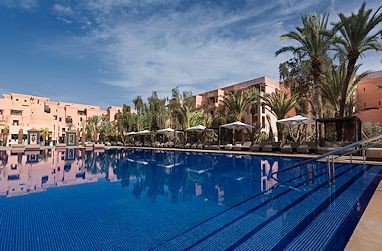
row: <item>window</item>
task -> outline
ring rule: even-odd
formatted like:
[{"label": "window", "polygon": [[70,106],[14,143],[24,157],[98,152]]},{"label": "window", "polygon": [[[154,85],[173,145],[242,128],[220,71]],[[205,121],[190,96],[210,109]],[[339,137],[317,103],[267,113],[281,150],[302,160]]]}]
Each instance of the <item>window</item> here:
[{"label": "window", "polygon": [[73,123],[73,120],[71,116],[67,116],[65,120],[66,123]]},{"label": "window", "polygon": [[381,105],[381,101],[379,99],[379,107]]},{"label": "window", "polygon": [[54,120],[57,120],[57,115],[52,116],[54,117]]},{"label": "window", "polygon": [[265,128],[265,116],[262,116],[262,120],[261,124],[262,128]]},{"label": "window", "polygon": [[366,92],[366,88],[362,88],[364,89],[364,92]]},{"label": "window", "polygon": [[11,115],[22,115],[22,111],[20,110],[11,110]]},{"label": "window", "polygon": [[19,125],[19,121],[17,120],[13,120],[12,124],[14,125],[12,126],[18,126]]},{"label": "window", "polygon": [[65,128],[62,128],[62,132],[65,132]]},{"label": "window", "polygon": [[61,116],[60,118],[59,116],[59,122],[63,121],[62,120]]},{"label": "window", "polygon": [[366,107],[366,103],[364,103],[364,107]]},{"label": "window", "polygon": [[44,104],[44,112],[46,113],[50,113],[51,111],[50,107],[48,105]]},{"label": "window", "polygon": [[266,106],[262,105],[262,113],[265,113],[265,107]]},{"label": "window", "polygon": [[0,110],[0,115],[3,115],[3,110]]},{"label": "window", "polygon": [[265,92],[265,85],[261,85],[260,88],[260,92]]}]

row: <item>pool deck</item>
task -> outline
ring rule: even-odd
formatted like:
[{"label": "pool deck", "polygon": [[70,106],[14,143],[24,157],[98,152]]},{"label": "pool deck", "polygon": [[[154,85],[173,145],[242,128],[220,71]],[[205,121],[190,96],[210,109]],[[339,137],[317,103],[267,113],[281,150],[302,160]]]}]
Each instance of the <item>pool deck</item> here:
[{"label": "pool deck", "polygon": [[356,228],[351,237],[347,245],[345,250],[370,250],[382,250],[382,180],[379,184],[370,201]]}]

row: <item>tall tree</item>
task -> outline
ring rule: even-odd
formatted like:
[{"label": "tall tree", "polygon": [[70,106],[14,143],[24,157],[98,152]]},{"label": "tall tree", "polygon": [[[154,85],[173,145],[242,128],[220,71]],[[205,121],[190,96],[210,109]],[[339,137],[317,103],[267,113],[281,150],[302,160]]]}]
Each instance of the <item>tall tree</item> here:
[{"label": "tall tree", "polygon": [[46,141],[48,137],[49,133],[49,129],[47,128],[43,128],[41,129],[40,130],[40,134],[43,140],[43,142],[42,142],[44,146],[46,145]]},{"label": "tall tree", "polygon": [[137,96],[137,97],[133,99],[133,102],[136,110],[138,114],[139,114],[143,113],[144,109],[144,103],[142,97],[143,96]]},{"label": "tall tree", "polygon": [[322,119],[323,115],[323,108],[321,84],[322,63],[332,43],[334,31],[329,31],[327,27],[329,15],[325,14],[319,17],[314,12],[313,14],[302,16],[302,27],[296,27],[296,31],[292,31],[282,35],[280,39],[289,39],[297,42],[299,46],[287,46],[282,48],[276,52],[276,56],[282,53],[291,52],[296,56],[308,59],[311,65],[311,74],[313,78],[314,88],[314,96],[316,116]]},{"label": "tall tree", "polygon": [[[339,66],[332,66],[332,68],[323,73],[322,82],[323,96],[329,107],[333,111],[332,115],[336,116],[340,116],[340,99],[347,72],[346,67],[346,63],[342,62]],[[345,111],[344,115],[348,116],[353,115],[353,108],[355,104],[354,94],[356,89],[356,86],[361,79],[367,75],[367,73],[363,73],[357,76],[354,75],[360,65],[357,65],[355,69],[351,78],[350,84],[348,86],[346,96]]]},{"label": "tall tree", "polygon": [[382,12],[380,12],[382,5],[372,14],[373,9],[366,9],[366,4],[364,1],[357,13],[352,12],[349,17],[342,13],[338,13],[340,20],[336,25],[339,29],[340,36],[335,38],[335,48],[339,55],[347,59],[347,67],[346,76],[342,87],[340,103],[339,116],[343,116],[345,110],[348,87],[355,73],[357,60],[366,52],[371,50],[380,51],[382,50],[382,45],[378,40],[382,33],[382,29],[376,30],[382,21]]},{"label": "tall tree", "polygon": [[[292,110],[293,108],[298,107],[299,98],[293,95],[289,97],[288,93],[284,91],[278,90],[277,91],[270,93],[265,94],[262,98],[263,105],[273,114],[275,115],[278,120],[282,119],[286,116],[288,112]],[[281,124],[277,123],[277,125],[278,137],[281,142],[283,139],[283,127]]]},{"label": "tall tree", "polygon": [[158,94],[154,91],[150,97],[148,99],[147,113],[148,117],[149,126],[150,130],[154,130],[163,129],[165,126],[166,121],[168,116],[167,114],[166,103],[166,99],[164,98],[159,98]]},{"label": "tall tree", "polygon": [[249,91],[241,91],[243,90],[235,91],[230,91],[226,94],[224,99],[223,102],[225,105],[225,107],[233,120],[237,121],[241,121],[245,111],[250,105],[259,100],[259,95],[258,91],[255,90],[257,89],[252,89]]}]

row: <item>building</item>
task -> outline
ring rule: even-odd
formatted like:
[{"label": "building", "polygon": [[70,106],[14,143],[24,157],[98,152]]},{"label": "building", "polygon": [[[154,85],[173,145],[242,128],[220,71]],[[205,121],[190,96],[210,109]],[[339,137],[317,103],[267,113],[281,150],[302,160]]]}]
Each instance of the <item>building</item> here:
[{"label": "building", "polygon": [[3,98],[0,101],[0,129],[2,134],[7,131],[6,136],[8,144],[17,142],[19,132],[21,128],[25,139],[29,129],[38,129],[47,128],[49,131],[49,141],[58,142],[63,139],[65,133],[69,128],[76,129],[80,129],[88,118],[94,116],[107,116],[111,122],[115,120],[115,115],[123,108],[112,106],[105,110],[101,109],[99,106],[87,105],[64,102],[60,102],[50,101],[49,98],[21,94],[11,93],[9,94],[3,94]]},{"label": "building", "polygon": [[357,86],[357,91],[356,95],[357,99],[356,115],[361,119],[362,123],[370,122],[371,123],[378,123],[382,124],[382,89],[378,86],[382,86],[382,70],[380,71],[370,72],[367,76],[360,81]]},{"label": "building", "polygon": [[[210,91],[198,94],[191,97],[186,101],[196,108],[203,108],[212,115],[216,112],[217,108],[224,106],[223,100],[227,92],[235,90],[248,90],[252,88],[256,88],[260,93],[262,95],[269,93],[275,92],[277,90],[286,90],[284,86],[278,82],[266,76],[264,76],[259,78],[231,85]],[[262,131],[267,132],[272,128],[273,132],[277,132],[276,125],[276,117],[267,109],[263,106],[257,106],[255,107],[248,107],[243,117],[243,122],[253,125],[259,125]],[[294,110],[287,116],[294,116]],[[270,118],[270,123],[268,123],[267,118],[268,114]]]}]

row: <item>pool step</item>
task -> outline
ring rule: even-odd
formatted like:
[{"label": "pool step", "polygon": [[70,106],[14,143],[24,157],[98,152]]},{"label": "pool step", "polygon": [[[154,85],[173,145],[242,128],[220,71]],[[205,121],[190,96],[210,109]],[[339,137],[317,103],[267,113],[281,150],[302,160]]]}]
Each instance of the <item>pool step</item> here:
[{"label": "pool step", "polygon": [[[322,182],[311,191],[300,195],[293,193],[288,196],[282,197],[274,202],[278,212],[271,216],[256,220],[256,214],[250,215],[228,226],[215,235],[193,247],[193,249],[202,250],[213,244],[218,249],[259,250],[269,250],[273,248],[296,227],[314,213],[324,203],[331,200],[334,193],[332,189],[327,186],[327,179],[326,182]],[[348,166],[348,170],[337,172],[337,179],[336,181],[337,187],[347,187],[359,176],[361,171],[351,171],[353,167]]]},{"label": "pool step", "polygon": [[[208,236],[221,227],[230,222],[237,220],[241,217],[245,217],[247,212],[252,211],[265,206],[272,202],[272,201],[289,193],[303,193],[310,190],[312,187],[305,187],[305,176],[301,174],[301,176],[291,181],[291,185],[300,187],[302,191],[295,190],[295,188],[290,188],[287,186],[278,187],[272,191],[269,195],[256,195],[252,198],[245,201],[241,205],[232,207],[227,209],[221,213],[195,226],[190,227],[187,231],[180,233],[172,238],[163,242],[154,249],[155,250],[184,249]],[[326,176],[324,172],[325,168],[319,168],[317,171],[317,176],[324,180]]]},{"label": "pool step", "polygon": [[[294,236],[293,240],[286,245],[279,245],[279,247],[288,250],[309,250],[313,249],[320,250],[328,249],[333,250],[343,250],[354,229],[366,207],[368,202],[373,194],[381,179],[381,178],[378,174],[382,174],[382,167],[371,167],[370,170],[363,175],[362,179],[359,179],[325,209],[309,224],[296,235]],[[364,190],[365,184],[367,184],[367,188]]]},{"label": "pool step", "polygon": [[[267,206],[272,205],[283,210],[286,205],[291,207],[290,202],[297,198],[306,197],[313,190],[320,186],[327,187],[327,180],[324,172],[324,168],[319,168],[317,176],[316,185],[307,187],[303,185],[304,181],[303,177],[300,178],[300,184],[302,191],[291,189],[287,187],[279,187],[272,193],[273,201],[271,199],[262,204],[263,197],[258,198],[245,205],[246,209],[252,209],[244,211],[238,209],[228,211],[216,218],[201,225],[186,233],[179,236],[170,241],[163,244],[157,249],[182,249],[186,248],[201,249],[207,248],[210,244],[220,249],[224,249],[237,242],[243,236],[244,236],[260,226],[260,230],[275,219],[279,218],[276,210],[272,212],[272,208],[264,209]],[[347,170],[337,173],[338,176],[345,173]],[[330,193],[326,192],[325,197],[330,196]],[[348,169],[344,166],[338,170]]]}]

